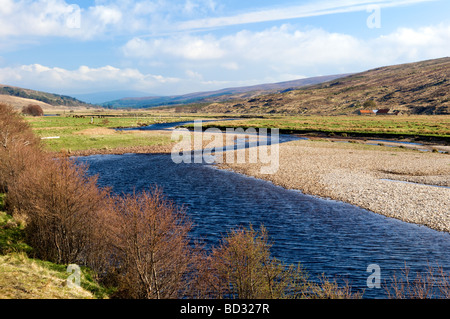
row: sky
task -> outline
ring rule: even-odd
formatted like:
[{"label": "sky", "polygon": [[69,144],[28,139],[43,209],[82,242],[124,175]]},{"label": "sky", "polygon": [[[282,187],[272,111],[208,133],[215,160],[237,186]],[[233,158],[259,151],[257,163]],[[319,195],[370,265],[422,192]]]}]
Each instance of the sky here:
[{"label": "sky", "polygon": [[359,72],[378,67],[450,56],[450,1],[446,0],[279,0],[275,1],[261,0],[58,0],[0,0],[0,83],[48,92],[69,95],[115,91],[138,91],[146,95],[173,95],[266,83],[271,83],[324,75]]}]

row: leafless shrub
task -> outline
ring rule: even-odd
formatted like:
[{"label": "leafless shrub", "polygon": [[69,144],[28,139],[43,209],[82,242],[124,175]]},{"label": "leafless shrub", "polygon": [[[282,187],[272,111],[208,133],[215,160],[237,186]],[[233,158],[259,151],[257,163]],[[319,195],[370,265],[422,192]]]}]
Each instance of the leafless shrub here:
[{"label": "leafless shrub", "polygon": [[23,106],[22,113],[24,114],[34,116],[43,116],[44,114],[42,107],[36,104],[29,104],[28,106],[24,107]]},{"label": "leafless shrub", "polygon": [[270,246],[267,230],[262,226],[258,232],[251,227],[249,229],[239,228],[230,232],[219,246],[213,249],[212,253],[204,259],[204,263],[200,263],[198,279],[199,285],[199,295],[203,298],[276,299],[311,298],[340,298],[345,299],[358,298],[362,296],[352,293],[350,286],[341,287],[334,281],[330,281],[322,277],[320,283],[313,283],[304,269],[299,265],[286,265],[270,255]]},{"label": "leafless shrub", "polygon": [[9,186],[7,199],[10,207],[27,216],[27,226],[25,230],[28,243],[33,247],[33,251],[36,257],[58,263],[66,264],[79,261],[85,256],[86,250],[90,245],[92,237],[95,232],[96,219],[102,207],[106,192],[97,187],[96,178],[87,176],[86,167],[76,164],[70,158],[62,158],[55,160],[45,156],[32,170],[27,170]]},{"label": "leafless shrub", "polygon": [[148,299],[177,298],[183,296],[183,291],[188,285],[186,278],[189,272],[192,259],[188,236],[191,226],[183,211],[171,202],[164,198],[161,191],[157,188],[151,192],[146,192],[129,194],[116,198],[115,204],[118,226],[117,246],[120,251],[121,257],[120,282],[118,295],[128,298]]},{"label": "leafless shrub", "polygon": [[349,288],[341,289],[335,283],[324,280],[322,287],[309,281],[307,273],[298,265],[285,265],[275,258],[271,257],[267,231],[263,226],[258,233],[251,227],[247,229],[241,228],[233,231],[226,236],[220,246],[214,249],[199,276],[204,286],[203,291],[204,295],[213,298],[266,299],[311,298],[347,298],[354,297]]},{"label": "leafless shrub", "polygon": [[17,177],[23,170],[32,165],[30,163],[40,155],[37,155],[41,152],[39,139],[33,133],[30,127],[16,111],[9,104],[0,103],[0,191],[6,193],[9,181]]},{"label": "leafless shrub", "polygon": [[217,275],[216,289],[221,297],[248,299],[273,298],[275,294],[279,292],[275,284],[274,279],[281,273],[280,265],[275,263],[270,257],[269,245],[266,231],[263,227],[260,233],[256,232],[252,227],[248,230],[242,229],[234,230],[225,238],[223,243],[217,248],[213,250],[211,257],[211,265]]},{"label": "leafless shrub", "polygon": [[385,285],[385,289],[389,299],[446,299],[450,298],[450,273],[445,273],[442,267],[433,268],[432,266],[428,266],[427,272],[416,272],[415,275],[411,273],[410,267],[405,266],[400,275],[393,274],[390,283]]}]

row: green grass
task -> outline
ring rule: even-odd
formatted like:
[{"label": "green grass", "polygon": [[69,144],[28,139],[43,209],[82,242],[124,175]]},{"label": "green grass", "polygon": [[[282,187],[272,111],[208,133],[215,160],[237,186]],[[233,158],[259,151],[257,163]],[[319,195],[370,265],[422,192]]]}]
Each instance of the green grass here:
[{"label": "green grass", "polygon": [[340,134],[344,133],[371,134],[389,134],[397,137],[404,136],[411,136],[450,137],[450,116],[439,115],[435,116],[335,116],[304,116],[268,117],[261,119],[244,119],[230,122],[214,123],[204,126],[217,127],[235,127],[278,128],[281,130],[303,132],[313,131],[329,133],[336,133]]},{"label": "green grass", "polygon": [[[91,117],[79,118],[61,116],[59,117],[26,117],[37,136],[42,137],[60,137],[56,139],[44,139],[44,143],[49,151],[71,150],[72,151],[94,149],[111,149],[125,147],[168,145],[172,142],[169,134],[157,134],[150,132],[147,134],[134,134],[130,132],[117,131],[112,129],[127,127],[138,127],[144,125],[149,125],[160,122],[171,122],[194,119],[192,117],[186,118],[182,118],[173,116],[169,117],[120,117],[94,118],[94,122],[91,124]],[[105,129],[111,129],[109,133]]]},{"label": "green grass", "polygon": [[24,225],[14,220],[11,216],[4,212],[0,210],[0,254],[5,254],[15,252],[24,252],[28,253],[32,251],[32,248],[26,244],[25,239]]},{"label": "green grass", "polygon": [[67,150],[72,151],[92,149],[112,149],[124,147],[146,146],[165,145],[169,145],[171,142],[170,136],[160,135],[150,135],[150,134],[139,136],[117,132],[113,135],[104,135],[100,134],[75,136],[70,134],[66,135],[61,134],[59,139],[46,140],[45,143],[48,150],[53,151]]},{"label": "green grass", "polygon": [[67,272],[67,265],[62,265],[27,257],[32,251],[32,247],[26,244],[24,227],[24,223],[16,220],[10,215],[4,212],[4,204],[5,194],[0,194],[0,299],[5,299],[9,298],[20,299],[28,298],[37,299],[60,298],[58,299],[81,298],[107,298],[112,291],[102,286],[96,282],[94,273],[91,269],[84,267],[80,267],[81,272],[80,277],[80,288],[73,288],[67,287],[67,279],[72,274]]},{"label": "green grass", "polygon": [[[212,116],[201,114],[177,116],[173,114],[167,114],[163,116],[144,113],[136,117],[126,116],[121,116],[101,118],[95,118],[92,124],[90,115],[83,118],[76,118],[67,116],[53,117],[26,117],[36,134],[41,137],[59,136],[59,139],[47,139],[43,141],[49,151],[73,151],[93,149],[111,149],[131,147],[161,146],[170,145],[172,142],[169,134],[158,134],[151,132],[135,134],[128,132],[117,131],[111,130],[120,127],[135,127],[163,122],[187,121]],[[450,116],[441,115],[433,116],[418,115],[414,116],[276,116],[266,115],[262,118],[243,118],[233,121],[205,123],[204,127],[215,127],[219,128],[234,127],[277,128],[286,132],[321,132],[331,135],[357,134],[364,135],[382,134],[399,138],[404,137],[434,137],[450,139]],[[103,129],[112,129],[107,132]]]},{"label": "green grass", "polygon": [[5,194],[0,193],[0,254],[6,254],[12,252],[29,252],[33,249],[25,243],[25,236],[23,224],[14,220],[11,216],[4,211],[4,206]]}]

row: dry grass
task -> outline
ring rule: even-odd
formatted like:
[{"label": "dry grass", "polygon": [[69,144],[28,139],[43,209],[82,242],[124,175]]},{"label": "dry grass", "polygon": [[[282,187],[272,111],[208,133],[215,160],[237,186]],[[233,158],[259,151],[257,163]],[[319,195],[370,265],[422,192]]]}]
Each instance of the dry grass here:
[{"label": "dry grass", "polygon": [[[0,299],[94,299],[93,294],[82,288],[69,288],[66,284],[66,280],[62,277],[64,274],[44,266],[31,259],[27,258],[25,254],[9,254],[11,255],[0,256]],[[71,274],[67,273],[67,277]]]},{"label": "dry grass", "polygon": [[116,133],[116,131],[112,129],[99,127],[98,128],[86,129],[81,131],[75,132],[72,134],[79,135],[86,135],[90,136],[97,135],[110,135]]}]

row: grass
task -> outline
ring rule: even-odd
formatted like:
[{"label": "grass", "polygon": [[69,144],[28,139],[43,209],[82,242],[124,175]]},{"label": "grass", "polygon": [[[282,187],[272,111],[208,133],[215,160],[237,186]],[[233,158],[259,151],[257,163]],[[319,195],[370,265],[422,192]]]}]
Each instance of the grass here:
[{"label": "grass", "polygon": [[16,252],[31,252],[32,248],[25,243],[24,237],[25,237],[23,224],[15,220],[9,215],[1,211],[0,214],[0,254],[4,254]]},{"label": "grass", "polygon": [[5,194],[0,193],[0,254],[5,254],[13,252],[29,252],[32,250],[31,247],[26,244],[24,238],[25,237],[23,224],[15,220],[9,215],[4,211],[4,206]]},{"label": "grass", "polygon": [[0,194],[0,299],[89,299],[108,298],[110,291],[96,282],[94,273],[89,269],[85,267],[81,267],[80,282],[80,287],[71,288],[67,285],[67,281],[71,273],[67,272],[67,265],[61,265],[28,257],[28,253],[32,252],[32,248],[26,244],[25,240],[24,223],[16,220],[10,215],[4,212],[4,194]]},{"label": "grass", "polygon": [[148,146],[158,146],[169,145],[171,142],[170,136],[166,135],[150,134],[152,133],[136,135],[138,134],[116,132],[112,135],[106,134],[99,134],[95,133],[91,134],[76,136],[72,134],[64,135],[61,134],[59,139],[57,139],[46,141],[47,148],[51,151],[58,151],[62,150],[71,151],[94,149],[112,149],[122,147],[133,147],[137,146],[141,147]]},{"label": "grass", "polygon": [[94,281],[88,269],[82,268],[81,272],[80,287],[68,287],[67,280],[70,275],[67,271],[67,267],[63,265],[57,265],[52,263],[30,258],[23,252],[21,253],[12,253],[5,255],[0,255],[0,299],[88,299],[107,298],[107,290],[103,288]]},{"label": "grass", "polygon": [[392,135],[396,137],[409,136],[431,137],[450,138],[450,116],[442,115],[431,116],[418,115],[416,116],[314,116],[277,116],[261,118],[246,119],[242,119],[230,122],[214,123],[204,126],[217,127],[234,127],[277,128],[284,131],[307,132],[322,132],[330,134],[381,134]]},{"label": "grass", "polygon": [[[125,113],[102,114],[105,118],[94,118],[92,124],[90,114],[83,118],[77,118],[69,116],[26,117],[36,134],[41,137],[60,137],[56,139],[45,139],[44,144],[48,150],[53,152],[64,151],[97,150],[108,150],[120,148],[169,146],[174,143],[169,132],[165,133],[152,131],[119,131],[114,128],[137,127],[162,122],[186,121],[204,118],[221,118],[219,114],[191,114],[158,113],[152,114],[147,111],[131,116]],[[397,138],[407,137],[428,138],[441,138],[448,141],[450,137],[450,116],[441,115],[431,116],[422,115],[412,116],[279,116],[265,115],[264,117],[258,117],[240,118],[234,121],[204,123],[204,128],[211,127],[223,128],[232,127],[278,128],[283,132],[309,133],[314,132],[321,132],[330,136],[337,135],[343,136],[350,135],[364,135],[368,136],[380,134]]]},{"label": "grass", "polygon": [[90,115],[83,118],[78,118],[66,116],[30,117],[26,117],[34,132],[40,137],[60,137],[55,139],[45,139],[44,142],[49,151],[62,151],[60,150],[72,151],[94,149],[112,149],[121,147],[160,146],[169,145],[172,143],[170,134],[159,134],[155,132],[131,131],[121,131],[115,130],[115,128],[136,127],[162,122],[168,122],[183,121],[193,119],[193,117],[166,116],[162,117],[158,116],[150,116],[145,116],[137,117],[123,116],[99,118],[94,118],[92,124]]}]

